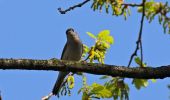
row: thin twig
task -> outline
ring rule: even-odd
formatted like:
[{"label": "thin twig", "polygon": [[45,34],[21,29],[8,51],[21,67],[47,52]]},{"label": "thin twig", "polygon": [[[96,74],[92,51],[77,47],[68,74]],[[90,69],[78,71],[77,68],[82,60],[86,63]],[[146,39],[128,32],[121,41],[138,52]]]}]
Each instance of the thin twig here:
[{"label": "thin twig", "polygon": [[140,46],[141,54],[140,52],[141,56],[141,67],[143,67],[143,54],[142,41],[142,36],[143,26],[145,15],[145,4],[146,0],[143,0],[143,9],[142,16],[140,30],[140,34],[139,32],[140,36]]},{"label": "thin twig", "polygon": [[83,6],[85,4],[91,0],[86,0],[82,2],[73,6],[68,8],[69,9],[63,10],[60,8],[58,8],[58,10],[61,14],[65,14],[69,11],[75,9],[75,8]]},{"label": "thin twig", "polygon": [[143,67],[144,67],[143,64],[143,52],[142,41],[140,43],[140,52],[141,56],[140,54],[141,58],[141,62],[140,66]]},{"label": "thin twig", "polygon": [[121,4],[121,5],[134,7],[138,7],[143,6],[142,2],[141,4],[131,3],[125,3]]},{"label": "thin twig", "polygon": [[[143,26],[145,14],[145,4],[146,0],[143,0],[142,4],[143,6],[142,19],[141,17],[140,29],[137,42],[136,43],[136,48],[132,55],[131,54],[130,60],[128,66],[129,68],[131,64],[134,57],[135,56],[137,55],[137,52],[139,48],[140,48],[141,52],[140,51],[141,57],[141,66],[143,66],[142,62],[143,64],[143,55],[142,42],[142,36]],[[139,46],[140,46],[140,47],[139,47]]]}]

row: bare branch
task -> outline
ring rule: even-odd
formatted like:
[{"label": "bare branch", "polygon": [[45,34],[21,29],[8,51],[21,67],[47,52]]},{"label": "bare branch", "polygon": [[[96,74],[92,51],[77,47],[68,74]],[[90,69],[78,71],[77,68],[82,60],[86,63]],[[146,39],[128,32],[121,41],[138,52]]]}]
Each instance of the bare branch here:
[{"label": "bare branch", "polygon": [[37,70],[56,71],[62,71],[77,72],[82,72],[99,75],[107,75],[115,77],[119,76],[120,77],[132,78],[147,79],[162,79],[168,77],[170,77],[170,65],[157,67],[155,68],[148,67],[144,68],[137,67],[133,68],[128,68],[125,66],[120,66],[103,64],[93,63],[77,62],[63,61],[55,59],[46,60],[42,60],[24,59],[0,59],[0,69],[7,70],[11,69],[30,70]]},{"label": "bare branch", "polygon": [[144,5],[142,4],[130,3],[125,3],[121,5],[133,7],[139,7]]},{"label": "bare branch", "polygon": [[142,41],[142,36],[143,26],[145,14],[145,4],[146,0],[143,0],[142,7],[143,5],[143,10],[141,20],[139,33],[137,42],[136,43],[136,48],[132,55],[131,54],[130,60],[128,66],[129,68],[134,57],[135,56],[137,55],[137,52],[140,46],[140,49],[141,53],[140,51],[141,57],[141,66],[143,66],[142,62],[143,64],[143,54]]},{"label": "bare branch", "polygon": [[91,0],[87,0],[83,1],[82,3],[80,3],[68,8],[69,9],[63,10],[60,8],[58,8],[58,10],[61,14],[65,14],[69,11],[74,9],[78,7],[81,7],[85,4]]}]

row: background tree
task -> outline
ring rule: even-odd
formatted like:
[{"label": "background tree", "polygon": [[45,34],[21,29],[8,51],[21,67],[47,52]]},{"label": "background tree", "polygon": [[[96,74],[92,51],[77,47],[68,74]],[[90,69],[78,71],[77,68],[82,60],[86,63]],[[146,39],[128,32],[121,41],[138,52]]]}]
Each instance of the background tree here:
[{"label": "background tree", "polygon": [[[47,50],[54,50],[56,52],[54,49],[51,49],[49,45],[46,45],[47,47],[44,48],[41,48],[41,45],[44,47],[45,44],[47,43],[54,43],[56,45],[57,43],[54,42],[54,40],[57,40],[56,38],[54,38],[54,34],[56,34],[56,33],[65,33],[63,31],[61,31],[61,29],[65,30],[65,27],[69,27],[72,26],[79,29],[82,30],[82,31],[79,32],[82,32],[81,34],[82,34],[83,37],[86,37],[85,34],[83,34],[83,32],[85,33],[87,30],[99,30],[91,33],[97,33],[99,31],[107,28],[107,29],[111,30],[111,34],[112,34],[112,32],[116,32],[113,34],[115,38],[115,41],[118,43],[121,43],[121,40],[120,41],[118,39],[123,38],[122,42],[123,41],[121,48],[119,47],[120,46],[120,44],[119,45],[115,43],[114,47],[112,47],[115,51],[110,52],[110,54],[108,53],[108,55],[113,55],[114,57],[110,56],[110,58],[105,60],[105,63],[109,63],[109,64],[119,64],[127,66],[127,60],[131,54],[131,52],[129,50],[132,50],[132,53],[134,48],[132,48],[132,44],[135,43],[138,34],[135,34],[138,33],[138,30],[139,30],[143,28],[137,29],[139,26],[142,26],[142,23],[143,21],[141,21],[141,25],[138,25],[139,23],[138,23],[135,25],[132,22],[137,22],[139,20],[139,17],[136,15],[135,16],[132,15],[131,19],[129,16],[128,20],[127,20],[128,22],[126,23],[122,21],[122,18],[119,20],[121,23],[119,23],[117,22],[118,20],[115,20],[114,25],[114,26],[112,20],[115,19],[114,17],[107,15],[109,19],[106,19],[105,14],[99,15],[93,12],[91,12],[89,11],[90,13],[93,13],[93,14],[90,15],[89,18],[93,18],[92,16],[94,16],[94,19],[89,20],[89,22],[84,22],[82,18],[84,18],[82,17],[78,19],[78,18],[74,18],[77,15],[77,12],[70,12],[71,14],[70,15],[64,15],[65,16],[65,18],[62,16],[62,18],[61,17],[57,17],[58,19],[57,18],[55,23],[51,19],[49,19],[47,23],[49,23],[50,25],[54,25],[54,26],[49,27],[50,29],[55,29],[56,31],[51,31],[51,34],[48,28],[46,28],[47,30],[48,35],[47,34],[45,35],[44,39],[42,38],[43,37],[43,33],[45,30],[42,30],[43,28],[42,28],[43,26],[38,26],[40,24],[45,21],[40,19],[43,18],[42,16],[39,20],[39,17],[37,17],[36,22],[39,23],[39,24],[37,24],[37,27],[36,24],[33,24],[33,23],[28,26],[32,29],[32,31],[29,30],[28,31],[24,31],[27,30],[28,28],[23,26],[19,28],[18,27],[17,25],[20,25],[21,26],[22,24],[25,25],[22,21],[27,21],[24,18],[27,18],[30,17],[30,18],[27,23],[30,22],[32,19],[31,18],[36,18],[36,15],[40,15],[43,14],[45,20],[46,18],[56,18],[56,15],[52,17],[47,17],[47,15],[49,16],[50,14],[45,14],[45,12],[49,12],[49,10],[46,9],[51,9],[51,7],[49,8],[46,6],[47,4],[45,4],[43,5],[44,1],[41,1],[43,7],[42,8],[47,8],[43,10],[43,9],[39,9],[39,6],[37,11],[34,9],[34,12],[30,12],[31,7],[37,7],[37,5],[35,3],[31,3],[31,1],[28,2],[27,0],[26,4],[29,5],[30,7],[27,6],[22,6],[22,2],[20,6],[14,6],[14,7],[11,5],[10,7],[16,8],[12,10],[18,11],[20,13],[16,14],[16,13],[14,14],[11,12],[11,13],[8,13],[10,11],[10,8],[4,7],[3,5],[1,10],[3,13],[1,17],[1,21],[3,24],[0,25],[2,26],[2,36],[5,37],[1,40],[3,44],[2,45],[2,50],[1,53],[3,58],[12,57],[12,58],[37,58],[40,59],[43,58],[46,59],[54,57],[54,52],[52,54],[48,52],[43,52],[43,49],[45,51]],[[146,57],[142,57],[143,55],[141,55],[142,56],[136,59],[139,59],[137,62],[140,62],[140,63],[137,64],[140,65],[144,67],[143,63],[142,63],[143,61],[147,61],[147,65],[151,66],[159,66],[168,64],[168,57],[169,57],[168,52],[161,52],[161,53],[158,53],[158,51],[160,52],[160,50],[159,49],[161,48],[161,50],[163,49],[163,50],[168,51],[169,48],[168,47],[163,47],[161,48],[161,46],[159,47],[159,45],[158,44],[160,44],[160,41],[158,41],[159,38],[163,37],[164,40],[161,40],[161,43],[165,43],[165,44],[169,42],[166,42],[166,41],[170,41],[168,40],[168,36],[162,36],[162,34],[159,36],[158,34],[163,32],[162,31],[159,32],[159,29],[155,27],[158,27],[158,26],[154,25],[154,29],[158,29],[158,30],[155,30],[154,32],[152,32],[153,31],[152,28],[148,28],[150,26],[146,24],[148,29],[150,30],[148,31],[149,34],[144,34],[148,37],[150,36],[152,38],[152,42],[151,39],[149,38],[149,40],[146,39],[144,43],[145,36],[143,36],[142,40],[143,42],[140,42],[140,38],[138,38],[139,41],[136,47],[140,46],[141,47],[141,43],[143,43],[144,52],[146,50],[147,53],[144,53]],[[37,52],[34,54],[35,53],[25,52],[23,53],[21,51],[18,53],[21,54],[21,55],[19,55],[17,53],[15,53],[15,50],[18,51],[17,44],[19,48],[21,48],[20,50],[23,50],[24,49],[24,51],[26,50],[26,51],[28,50],[28,51],[34,50],[32,46],[32,44],[36,45],[35,50],[36,50],[38,44],[38,47],[40,47],[41,48],[41,50],[37,50],[38,51],[38,53]],[[148,12],[150,12],[151,14],[148,14],[148,17],[146,13],[147,18],[152,19],[155,14],[154,13],[156,13],[157,14],[157,12],[154,12],[154,10],[152,10],[150,11],[149,9],[151,9],[152,8],[152,2],[149,5],[148,7],[151,7],[151,8],[147,8],[147,5],[145,9],[148,9]],[[164,26],[164,30],[167,25],[170,25],[165,22],[169,22],[168,15],[164,13],[164,10],[162,15],[162,11],[160,12],[160,15],[166,16],[162,18],[164,24],[163,25]],[[118,7],[117,6],[113,10],[115,10],[115,15],[123,14],[121,11],[119,12],[120,8],[122,4],[119,2],[116,5],[118,4]],[[49,42],[45,41],[44,43],[39,43],[37,40],[43,40],[43,41],[48,39],[45,38],[46,37],[48,36],[50,38],[50,41]],[[16,75],[22,72],[17,72],[17,71],[13,72],[2,72],[6,74],[6,73],[10,73],[10,74]],[[1,4],[3,4],[6,3],[10,5],[10,4],[14,4],[14,2],[7,3],[8,2],[2,1]],[[99,10],[102,10],[100,8],[102,8],[100,6],[102,6],[103,5],[103,3],[97,3],[97,5],[99,5]],[[87,13],[81,13],[85,18],[88,18]],[[52,56],[46,56],[44,57],[42,56],[42,54],[51,54]],[[39,86],[40,83],[42,83],[42,82],[39,83],[37,85],[35,83],[30,87]],[[97,8],[95,8],[95,2],[92,2],[92,4],[95,10],[97,10]],[[13,42],[9,42],[4,43],[7,39],[13,41]],[[139,12],[142,12],[143,15],[143,12],[142,9],[144,9],[144,8],[139,8]],[[133,36],[130,37],[130,35],[128,34],[127,33],[134,33]],[[28,88],[25,88],[25,84],[24,84],[24,90],[25,92],[27,91],[25,89],[28,89]],[[21,99],[22,97],[26,97],[24,95],[20,94]],[[90,28],[86,26],[92,26],[96,28]],[[132,26],[132,29],[130,30],[131,27],[129,27],[126,29],[127,26]],[[122,35],[122,34],[118,34],[116,35],[116,33],[126,33]],[[53,48],[58,48],[59,46],[54,47],[54,45],[52,45]],[[31,77],[31,75],[35,74],[35,73],[31,73],[31,75],[29,74],[29,77]],[[30,9],[20,9],[20,8],[26,8],[26,7]],[[152,63],[152,60],[157,62],[156,63]],[[3,83],[2,87],[1,88],[4,88],[5,86],[3,86],[5,84]],[[14,16],[12,18],[8,16],[11,16],[11,14]],[[68,17],[73,19],[70,20],[67,19]],[[80,27],[81,25],[85,23],[86,25],[83,25],[82,27]],[[139,37],[142,32],[141,31],[139,32]],[[100,17],[96,19],[96,15]],[[7,30],[7,26],[11,28]],[[17,54],[17,56],[15,56],[11,54]],[[29,55],[23,56],[24,54],[28,54]],[[147,32],[145,29],[143,33]],[[96,25],[96,23],[99,23],[99,25]],[[36,36],[36,33],[40,34]],[[56,35],[56,37],[59,36],[59,34]],[[148,44],[148,40],[151,45]],[[154,46],[152,45],[156,44],[154,49]],[[117,52],[121,52],[121,53],[117,54]],[[30,93],[33,94],[33,90]],[[118,28],[119,25],[122,27]],[[124,30],[121,29],[126,29],[126,32]],[[39,52],[40,56],[37,55]],[[8,78],[1,78],[4,79],[4,80]],[[127,5],[122,5],[126,7]],[[137,17],[137,19],[135,20],[135,17]],[[104,24],[105,22],[107,22],[107,24]],[[56,25],[58,28],[54,27]],[[48,87],[49,91],[50,91],[50,88]],[[125,11],[127,10],[124,7]],[[161,18],[158,19],[161,21]],[[135,26],[138,26],[138,27],[135,28]],[[61,13],[61,9],[59,9]],[[20,12],[25,11],[23,13]],[[57,16],[61,16],[61,15],[57,15]],[[164,22],[164,20],[168,20]],[[63,26],[61,27],[61,23]],[[21,32],[19,34],[16,33]],[[31,33],[35,35],[31,35]],[[19,37],[17,35],[21,36],[21,37]],[[117,37],[117,41],[116,41],[116,37]],[[58,41],[60,43],[61,40]],[[58,57],[60,54],[58,53]],[[30,55],[34,55],[34,56],[30,56]],[[147,60],[143,60],[143,58]],[[11,91],[9,89],[6,90]],[[4,98],[8,98],[3,96]],[[49,23],[50,21],[51,20],[51,23]],[[87,43],[88,44],[90,45],[90,43]],[[137,5],[137,6],[140,6],[140,5]],[[57,12],[54,12],[52,14]],[[141,17],[144,18],[144,16]],[[116,18],[116,19],[119,19],[119,18]],[[2,19],[5,19],[5,20],[2,20]],[[90,22],[93,22],[93,23],[90,23]],[[128,23],[128,22],[131,22],[131,23]],[[66,23],[66,24],[63,24],[63,23]],[[126,28],[123,28],[123,26]],[[43,32],[41,32],[41,29]],[[28,33],[25,33],[25,32],[28,32]],[[155,38],[153,38],[153,35]],[[134,37],[133,40],[132,37]],[[86,39],[83,40],[86,41]],[[26,42],[23,42],[23,41],[26,41]],[[30,43],[31,45],[28,45]],[[61,48],[64,46],[61,46]],[[140,59],[141,59],[141,62],[140,62]],[[152,59],[151,61],[149,59]],[[156,60],[153,60],[153,59],[156,59]],[[23,73],[26,74],[26,72]],[[37,73],[40,73],[40,72],[37,72]],[[45,80],[43,75],[43,78]],[[19,87],[22,88],[22,86]],[[2,89],[2,91],[5,91]],[[127,43],[126,45],[124,44]],[[133,53],[135,54],[136,52]],[[134,64],[135,67],[136,65]],[[158,32],[158,34],[156,34]],[[24,45],[22,43],[24,43]],[[149,47],[147,45],[149,45]],[[122,50],[122,52],[120,50]],[[125,55],[127,55],[127,57]],[[111,59],[111,61],[109,59]],[[38,96],[38,94],[36,94]],[[158,99],[158,97],[156,97]]]}]

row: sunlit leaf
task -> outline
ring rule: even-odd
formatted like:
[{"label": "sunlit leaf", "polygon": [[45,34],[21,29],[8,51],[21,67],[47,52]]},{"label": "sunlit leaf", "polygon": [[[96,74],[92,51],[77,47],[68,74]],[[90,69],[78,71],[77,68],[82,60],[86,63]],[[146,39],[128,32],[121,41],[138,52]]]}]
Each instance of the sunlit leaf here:
[{"label": "sunlit leaf", "polygon": [[140,89],[142,87],[147,87],[148,85],[148,80],[146,79],[133,79],[132,84],[134,84],[137,89]]},{"label": "sunlit leaf", "polygon": [[151,80],[154,84],[156,81],[156,79],[151,79]]},{"label": "sunlit leaf", "polygon": [[93,34],[89,32],[86,32],[89,36],[95,39],[96,39],[96,36]]},{"label": "sunlit leaf", "polygon": [[106,38],[106,42],[110,43],[111,44],[115,43],[114,42],[114,40],[112,36],[107,36]]},{"label": "sunlit leaf", "polygon": [[[145,63],[141,62],[141,61],[142,60],[138,57],[135,57],[135,60],[136,64],[137,64],[141,67],[147,67],[147,65]],[[141,64],[142,63],[142,66],[141,65]]]},{"label": "sunlit leaf", "polygon": [[74,86],[74,77],[75,76],[69,75],[67,79],[68,85],[71,90]]},{"label": "sunlit leaf", "polygon": [[112,95],[111,91],[110,91],[107,89],[102,85],[95,83],[93,83],[91,87],[92,87],[92,89],[90,93],[90,94],[94,94],[98,96],[99,97],[104,98],[108,98],[112,97]]},{"label": "sunlit leaf", "polygon": [[104,30],[100,32],[97,36],[97,38],[102,38],[109,35],[110,33],[110,31],[108,30]]}]

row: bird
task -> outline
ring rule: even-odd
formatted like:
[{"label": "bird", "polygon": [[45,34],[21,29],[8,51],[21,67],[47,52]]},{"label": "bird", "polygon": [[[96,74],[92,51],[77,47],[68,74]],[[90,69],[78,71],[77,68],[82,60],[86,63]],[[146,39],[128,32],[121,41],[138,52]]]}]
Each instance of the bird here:
[{"label": "bird", "polygon": [[[61,56],[61,60],[74,61],[80,61],[83,51],[83,45],[78,35],[74,30],[73,28],[70,28],[66,30],[66,33],[67,41],[65,45]],[[53,88],[52,93],[54,95],[59,95],[60,90],[63,84],[65,78],[69,73],[70,72],[65,72],[59,71],[59,74],[55,84]]]}]

